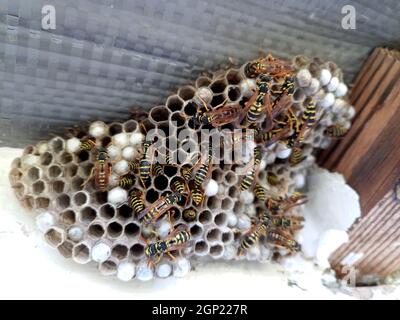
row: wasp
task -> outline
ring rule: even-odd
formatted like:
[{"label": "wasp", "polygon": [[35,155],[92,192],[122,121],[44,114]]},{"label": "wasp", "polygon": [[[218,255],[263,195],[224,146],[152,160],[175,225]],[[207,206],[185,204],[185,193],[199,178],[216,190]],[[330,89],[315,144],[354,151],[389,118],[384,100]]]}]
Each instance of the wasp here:
[{"label": "wasp", "polygon": [[285,77],[290,74],[294,71],[293,67],[287,62],[276,58],[270,54],[263,58],[255,60],[250,62],[245,66],[244,71],[245,75],[250,78],[254,78],[261,74],[267,74],[275,78]]},{"label": "wasp", "polygon": [[261,155],[261,148],[259,147],[255,147],[254,149],[254,153],[253,160],[251,164],[252,165],[252,169],[246,174],[241,183],[240,188],[243,191],[248,189],[253,185],[256,173],[258,169],[258,167],[261,161],[262,156]]},{"label": "wasp", "polygon": [[294,86],[295,81],[294,77],[290,75],[286,75],[288,76],[285,76],[283,84],[280,86],[279,90],[273,90],[272,92],[273,94],[278,96],[277,99],[285,94],[286,94],[290,96],[294,94],[295,88],[295,84]]},{"label": "wasp", "polygon": [[289,158],[289,162],[291,166],[294,166],[300,163],[307,158],[305,157],[307,156],[303,156],[303,151],[301,147],[293,147],[292,150],[292,152]]},{"label": "wasp", "polygon": [[143,199],[143,193],[138,190],[133,190],[130,194],[130,196],[128,200],[129,206],[133,209],[136,214],[137,215],[144,210],[145,206]]},{"label": "wasp", "polygon": [[277,175],[274,173],[270,171],[268,171],[267,174],[267,182],[272,186],[276,186],[280,184],[280,181]]},{"label": "wasp", "polygon": [[268,198],[266,201],[266,205],[269,210],[274,213],[284,212],[292,208],[292,207],[301,205],[307,202],[307,196],[304,195],[298,192],[295,192],[290,196],[286,198],[281,197],[275,198]]},{"label": "wasp", "polygon": [[261,117],[264,110],[266,111],[268,117],[272,118],[272,108],[270,102],[270,98],[269,94],[270,90],[269,86],[272,80],[271,77],[263,74],[256,80],[257,86],[257,91],[253,95],[251,99],[247,102],[243,111],[243,126],[247,127],[252,125],[256,123]]},{"label": "wasp", "polygon": [[239,255],[246,251],[256,244],[259,240],[261,236],[266,234],[268,230],[268,226],[262,222],[257,224],[245,234],[242,238],[240,245],[239,251]]},{"label": "wasp", "polygon": [[181,174],[183,178],[187,181],[188,181],[192,178],[193,166],[190,166],[186,165],[181,168]]},{"label": "wasp", "polygon": [[267,232],[267,241],[271,243],[273,245],[280,248],[287,249],[291,252],[300,252],[301,250],[301,246],[298,242],[294,240],[290,234],[280,231],[275,230],[271,230]]},{"label": "wasp", "polygon": [[205,194],[201,187],[200,187],[193,183],[195,181],[191,180],[193,181],[190,181],[189,186],[190,193],[194,204],[198,207],[202,204],[205,198]]},{"label": "wasp", "polygon": [[155,263],[157,264],[161,259],[164,254],[168,254],[174,261],[175,257],[171,253],[171,251],[180,249],[187,244],[191,237],[190,231],[183,226],[179,226],[165,239],[161,240],[148,244],[144,251],[146,256],[150,259],[150,261],[156,260]]},{"label": "wasp", "polygon": [[119,186],[123,188],[128,188],[135,184],[135,179],[134,177],[130,175],[128,175],[121,177],[121,179],[119,181]]},{"label": "wasp", "polygon": [[155,163],[152,167],[152,174],[155,176],[159,176],[164,174],[164,168],[161,164],[157,162],[158,163]]},{"label": "wasp", "polygon": [[152,171],[152,163],[151,165],[152,160],[149,156],[149,150],[151,146],[153,143],[153,141],[147,140],[143,142],[143,154],[140,159],[138,165],[139,177],[144,187],[146,184],[150,179],[150,174]]},{"label": "wasp", "polygon": [[83,141],[80,146],[80,149],[84,151],[90,151],[94,148],[96,147],[96,143],[94,139],[88,139],[84,141]]},{"label": "wasp", "polygon": [[128,161],[129,170],[134,173],[139,173],[139,161],[130,161],[129,163]]},{"label": "wasp", "polygon": [[316,108],[315,102],[312,100],[310,100],[302,114],[302,119],[304,124],[305,123],[308,128],[312,127],[316,122],[317,117],[316,114],[317,109]]},{"label": "wasp", "polygon": [[202,186],[205,181],[210,177],[211,171],[211,166],[213,158],[213,156],[212,147],[210,143],[207,159],[204,162],[199,164],[199,167],[194,176],[194,182],[197,187],[198,187]]},{"label": "wasp", "polygon": [[171,183],[171,189],[174,193],[175,192],[182,194],[186,193],[186,191],[187,189],[185,180],[182,178],[179,177],[174,179],[173,180]]},{"label": "wasp", "polygon": [[257,182],[254,188],[254,193],[257,199],[261,201],[265,201],[267,197],[265,188],[264,188],[259,184]]},{"label": "wasp", "polygon": [[112,167],[111,163],[109,161],[109,157],[107,152],[105,148],[99,148],[94,167],[92,168],[91,173],[87,181],[82,184],[86,184],[94,175],[95,181],[95,188],[101,191],[106,191],[108,185]]},{"label": "wasp", "polygon": [[261,221],[268,226],[273,226],[277,228],[288,229],[292,231],[296,231],[302,228],[303,227],[302,223],[304,220],[304,218],[300,216],[290,216],[276,215],[272,215],[265,211],[261,213],[260,218]]},{"label": "wasp", "polygon": [[255,137],[255,141],[258,143],[262,143],[265,147],[267,147],[284,138],[288,136],[290,130],[291,129],[287,128],[280,129],[275,129],[261,132],[260,130],[256,133]]},{"label": "wasp", "polygon": [[241,116],[243,111],[242,107],[238,104],[223,105],[226,100],[220,105],[215,107],[214,109],[210,110],[209,109],[206,102],[199,97],[201,100],[206,110],[205,112],[198,112],[193,118],[194,124],[198,126],[203,125],[210,125],[213,127],[217,127],[225,125],[239,120]]},{"label": "wasp", "polygon": [[184,220],[184,221],[188,222],[192,222],[196,220],[197,216],[197,214],[195,210],[191,209],[187,209],[183,211],[182,216]]},{"label": "wasp", "polygon": [[340,138],[344,136],[348,131],[345,127],[339,124],[336,124],[329,126],[325,129],[324,134],[325,135],[329,137],[336,138]]},{"label": "wasp", "polygon": [[142,221],[146,225],[152,224],[156,222],[160,217],[175,205],[183,199],[183,196],[177,192],[172,193],[162,197],[156,201],[150,206],[141,211],[138,216],[138,219]]}]

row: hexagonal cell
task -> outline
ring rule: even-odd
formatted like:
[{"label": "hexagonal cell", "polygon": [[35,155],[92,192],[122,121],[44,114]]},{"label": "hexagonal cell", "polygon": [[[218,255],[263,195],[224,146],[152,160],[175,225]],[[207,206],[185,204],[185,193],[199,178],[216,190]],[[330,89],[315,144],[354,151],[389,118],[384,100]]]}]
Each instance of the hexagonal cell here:
[{"label": "hexagonal cell", "polygon": [[19,199],[23,197],[25,192],[25,188],[24,184],[20,183],[17,183],[11,187],[13,188],[17,198]]},{"label": "hexagonal cell", "polygon": [[101,141],[101,145],[103,148],[107,148],[111,143],[112,142],[112,138],[110,136],[106,136],[102,138]]},{"label": "hexagonal cell", "polygon": [[[225,226],[227,223],[227,214],[222,212],[222,213],[217,214],[214,218],[214,221],[217,226]],[[233,200],[228,199],[231,201]]]},{"label": "hexagonal cell", "polygon": [[150,203],[154,203],[155,201],[159,199],[160,195],[157,191],[153,189],[149,189],[146,194],[146,201]]},{"label": "hexagonal cell", "polygon": [[9,176],[9,180],[12,187],[20,181],[23,175],[23,174],[18,168],[14,168],[10,171]]},{"label": "hexagonal cell", "polygon": [[80,151],[80,152],[76,154],[76,160],[79,164],[80,163],[84,162],[90,159],[90,153],[88,151],[84,150]]},{"label": "hexagonal cell", "polygon": [[175,112],[171,115],[170,120],[171,123],[174,123],[175,126],[179,128],[180,127],[181,127],[185,124],[185,120],[187,120],[182,116],[181,112]]},{"label": "hexagonal cell", "polygon": [[65,166],[64,171],[66,179],[67,178],[74,178],[72,177],[76,176],[78,170],[78,166],[73,163],[72,163]]},{"label": "hexagonal cell", "polygon": [[89,226],[88,231],[89,236],[94,237],[92,238],[98,239],[102,238],[105,233],[105,231],[103,227],[100,223],[93,223]]},{"label": "hexagonal cell", "polygon": [[211,85],[210,83],[210,89],[216,94],[223,93],[226,87],[226,83],[224,79],[214,81]]},{"label": "hexagonal cell", "polygon": [[211,229],[207,232],[206,239],[210,242],[220,241],[222,236],[222,235],[221,231],[217,228],[212,228],[214,229]]},{"label": "hexagonal cell", "polygon": [[56,198],[56,204],[58,208],[62,210],[68,208],[70,205],[70,197],[66,194],[62,194]]},{"label": "hexagonal cell", "polygon": [[190,102],[186,104],[183,110],[184,110],[185,115],[190,116],[194,116],[197,112],[198,107],[197,107],[196,103],[192,102]]},{"label": "hexagonal cell", "polygon": [[40,180],[33,183],[32,188],[33,193],[36,195],[38,195],[44,192],[45,188],[45,182],[41,180]]},{"label": "hexagonal cell", "polygon": [[127,246],[120,244],[116,244],[112,249],[111,255],[116,258],[116,259],[121,260],[125,259],[128,255],[129,250]]},{"label": "hexagonal cell", "polygon": [[40,168],[36,167],[33,167],[29,169],[27,173],[27,176],[32,183],[40,178],[40,172],[41,172]]},{"label": "hexagonal cell", "polygon": [[240,201],[236,201],[234,205],[233,211],[235,214],[239,214],[243,213],[244,209],[244,206]]},{"label": "hexagonal cell", "polygon": [[75,224],[76,220],[76,213],[72,210],[66,210],[62,212],[61,211],[59,218],[62,223],[67,225],[71,225]]},{"label": "hexagonal cell", "polygon": [[237,86],[230,86],[228,87],[227,88],[225,94],[228,99],[232,102],[234,102],[238,101],[241,97],[241,91],[239,87]]},{"label": "hexagonal cell", "polygon": [[195,94],[195,88],[191,86],[182,86],[178,91],[178,96],[184,100],[189,100],[193,98]]},{"label": "hexagonal cell", "polygon": [[91,252],[90,247],[85,243],[82,243],[78,244],[73,247],[72,256],[74,261],[80,264],[86,264],[90,262],[91,260],[91,256],[90,258]]},{"label": "hexagonal cell", "polygon": [[144,253],[144,249],[145,249],[144,245],[140,243],[137,243],[132,246],[131,247],[129,251],[131,256],[134,260],[137,260],[143,257]]},{"label": "hexagonal cell", "polygon": [[99,265],[99,271],[104,275],[110,276],[111,275],[115,275],[117,272],[117,264],[113,261],[109,260],[104,262]]},{"label": "hexagonal cell", "polygon": [[17,168],[17,169],[21,168],[21,158],[16,158],[12,161],[11,166],[12,169]]},{"label": "hexagonal cell", "polygon": [[177,173],[177,168],[176,166],[172,166],[166,165],[168,166],[164,166],[164,172],[166,176],[171,177],[175,176]]},{"label": "hexagonal cell", "polygon": [[199,88],[205,86],[210,86],[208,85],[212,82],[211,81],[208,77],[199,77],[196,81],[196,87]]},{"label": "hexagonal cell", "polygon": [[54,153],[59,153],[63,151],[65,147],[65,143],[64,140],[58,137],[55,137],[57,138],[53,138],[49,143],[49,146],[51,150],[53,150]]},{"label": "hexagonal cell", "polygon": [[72,154],[65,152],[61,154],[59,158],[59,162],[64,165],[65,165],[73,161],[73,157]]},{"label": "hexagonal cell", "polygon": [[60,194],[64,192],[65,192],[65,182],[62,180],[56,180],[50,183],[51,189],[54,193],[56,193]]},{"label": "hexagonal cell", "polygon": [[182,109],[183,105],[184,102],[178,97],[180,96],[175,95],[168,98],[166,104],[167,108],[173,112],[175,111],[179,111]]},{"label": "hexagonal cell", "polygon": [[212,210],[215,209],[219,209],[221,207],[221,203],[220,199],[219,199],[216,197],[209,197],[207,203],[208,208]]},{"label": "hexagonal cell", "polygon": [[130,121],[125,122],[123,126],[125,132],[130,133],[135,132],[138,128],[139,125],[137,121],[133,120],[128,120]]},{"label": "hexagonal cell", "polygon": [[72,257],[72,253],[74,245],[73,243],[69,241],[66,241],[61,244],[61,245],[57,247],[57,249],[61,255],[68,259]]},{"label": "hexagonal cell", "polygon": [[51,228],[46,232],[44,236],[46,241],[53,247],[55,247],[55,248],[62,244],[65,239],[63,230],[59,228],[58,228],[55,227]]},{"label": "hexagonal cell", "polygon": [[89,224],[95,220],[96,218],[96,211],[91,207],[86,207],[80,210],[80,221],[85,224]]},{"label": "hexagonal cell", "polygon": [[133,210],[130,206],[126,205],[123,205],[117,208],[117,219],[119,219],[121,221],[125,221],[133,218]]},{"label": "hexagonal cell", "polygon": [[194,224],[190,229],[190,233],[192,238],[197,238],[201,236],[203,232],[203,227],[199,224]]},{"label": "hexagonal cell", "polygon": [[123,132],[123,128],[122,124],[118,123],[113,123],[109,125],[109,132],[111,136],[113,136],[122,132]]},{"label": "hexagonal cell", "polygon": [[226,79],[228,83],[228,84],[232,85],[236,85],[240,83],[241,80],[240,71],[239,69],[231,69],[227,72],[226,77]]},{"label": "hexagonal cell", "polygon": [[116,213],[116,208],[109,204],[104,204],[100,209],[99,213],[101,218],[108,220],[110,220],[114,218]]},{"label": "hexagonal cell", "polygon": [[157,106],[159,107],[155,107],[151,110],[149,115],[151,120],[152,120],[155,122],[161,122],[166,121],[169,119],[170,113],[168,109],[163,106]]},{"label": "hexagonal cell", "polygon": [[88,201],[88,194],[85,192],[81,191],[76,193],[73,195],[73,203],[74,205],[79,207],[85,205]]},{"label": "hexagonal cell", "polygon": [[197,241],[195,245],[195,254],[198,255],[202,256],[206,255],[209,251],[209,245],[204,241]]},{"label": "hexagonal cell", "polygon": [[51,178],[57,178],[62,176],[63,172],[61,167],[57,165],[51,165],[48,169],[48,177]]},{"label": "hexagonal cell", "polygon": [[37,209],[47,209],[49,207],[50,203],[50,199],[45,197],[39,197],[35,199],[34,206]]},{"label": "hexagonal cell", "polygon": [[53,160],[53,157],[51,153],[50,152],[46,152],[40,156],[40,164],[43,166],[47,166],[51,164]]},{"label": "hexagonal cell", "polygon": [[107,203],[108,192],[106,191],[96,191],[93,195],[93,201],[101,205]]},{"label": "hexagonal cell", "polygon": [[81,164],[82,165],[78,168],[78,172],[79,176],[85,179],[89,178],[91,176],[93,167],[94,167],[94,164],[90,162],[85,162],[87,163]]},{"label": "hexagonal cell", "polygon": [[234,203],[232,199],[227,197],[223,199],[221,204],[221,208],[224,210],[232,210],[234,206]]},{"label": "hexagonal cell", "polygon": [[160,191],[164,191],[168,186],[168,182],[169,182],[167,177],[163,175],[162,175],[155,178],[153,183],[155,188]]},{"label": "hexagonal cell", "polygon": [[82,190],[84,187],[85,180],[82,178],[78,176],[74,178],[73,178],[71,182],[71,190],[75,192],[78,191]]},{"label": "hexagonal cell", "polygon": [[236,185],[238,181],[237,173],[236,175],[235,172],[231,171],[229,171],[225,173],[224,178],[226,184],[230,186]]},{"label": "hexagonal cell", "polygon": [[218,244],[210,247],[210,253],[211,257],[216,258],[221,258],[224,252],[224,247],[222,245]]},{"label": "hexagonal cell", "polygon": [[125,235],[129,238],[133,237],[137,237],[140,233],[140,226],[137,224],[133,222],[128,224],[127,224],[124,229],[124,231]]},{"label": "hexagonal cell", "polygon": [[121,224],[117,222],[111,222],[107,227],[107,233],[110,238],[116,238],[120,237],[123,231],[123,228]]},{"label": "hexagonal cell", "polygon": [[233,242],[234,240],[234,235],[232,231],[228,230],[229,231],[224,231],[222,234],[222,235],[221,239],[224,244],[229,244]]},{"label": "hexagonal cell", "polygon": [[210,211],[208,210],[204,210],[206,211],[202,211],[199,215],[199,222],[203,224],[207,224],[213,221],[213,217]]}]

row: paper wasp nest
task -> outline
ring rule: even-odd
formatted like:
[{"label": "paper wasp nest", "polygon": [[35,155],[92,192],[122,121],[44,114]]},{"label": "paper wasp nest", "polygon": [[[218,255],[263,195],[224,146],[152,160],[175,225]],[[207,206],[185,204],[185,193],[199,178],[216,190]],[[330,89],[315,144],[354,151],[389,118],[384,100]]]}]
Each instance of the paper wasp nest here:
[{"label": "paper wasp nest", "polygon": [[[47,242],[66,258],[71,258],[79,264],[97,263],[101,274],[116,275],[122,280],[138,279],[148,280],[154,277],[184,276],[199,259],[241,259],[269,261],[276,250],[264,240],[244,255],[238,256],[240,236],[251,227],[251,218],[255,216],[258,208],[264,208],[264,204],[255,201],[252,191],[240,191],[240,182],[243,177],[237,173],[241,166],[234,164],[213,164],[210,184],[205,187],[207,196],[201,209],[190,200],[183,206],[174,206],[171,221],[174,226],[185,224],[190,231],[192,239],[184,249],[173,252],[175,259],[165,255],[155,267],[149,266],[144,251],[147,244],[143,238],[152,239],[151,231],[138,221],[127,201],[131,190],[142,190],[146,207],[171,190],[171,184],[180,174],[182,163],[164,167],[163,174],[151,177],[151,182],[145,190],[134,175],[134,184],[125,188],[118,186],[121,177],[129,173],[128,163],[139,157],[142,151],[143,130],[155,129],[160,135],[159,143],[167,141],[167,145],[178,144],[174,156],[185,155],[199,147],[195,139],[178,140],[180,130],[187,129],[195,135],[197,131],[189,120],[196,112],[192,102],[200,103],[199,97],[214,107],[225,101],[237,103],[250,98],[255,87],[255,80],[244,77],[243,66],[200,76],[193,85],[184,86],[166,100],[165,106],[154,107],[149,113],[135,112],[130,121],[107,124],[100,122],[92,123],[89,128],[82,128],[74,132],[74,137],[56,137],[25,149],[23,155],[14,161],[10,174],[11,185],[21,203],[39,213],[37,223]],[[286,163],[291,151],[280,143],[276,143],[264,150],[257,181],[272,194],[280,192],[282,186],[290,193],[304,189],[306,185],[307,170],[315,161],[313,149],[329,147],[330,139],[322,134],[327,127],[337,122],[348,129],[355,110],[344,100],[348,89],[342,82],[342,73],[332,62],[322,63],[317,58],[310,61],[302,55],[292,60],[296,71],[296,89],[293,96],[293,109],[301,112],[312,97],[317,103],[320,119],[311,134],[306,138],[303,150],[307,158],[295,167]],[[96,152],[80,151],[81,142],[94,137],[98,147],[106,147],[113,166],[108,191],[97,191],[92,178],[86,185],[96,159]],[[161,238],[166,237],[171,227],[167,219],[161,218],[154,229]],[[192,208],[196,213],[195,221],[188,221],[183,212]],[[272,187],[267,180],[269,173],[274,173],[279,183]],[[301,216],[301,207],[296,207],[291,213]],[[158,153],[167,153],[167,148],[156,148]]]}]

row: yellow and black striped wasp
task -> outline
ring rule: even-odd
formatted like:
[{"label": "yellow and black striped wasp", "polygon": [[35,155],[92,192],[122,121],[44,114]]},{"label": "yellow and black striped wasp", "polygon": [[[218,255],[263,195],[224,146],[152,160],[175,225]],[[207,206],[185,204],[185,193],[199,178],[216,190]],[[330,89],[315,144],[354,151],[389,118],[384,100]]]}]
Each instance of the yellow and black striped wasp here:
[{"label": "yellow and black striped wasp", "polygon": [[145,204],[143,198],[143,194],[141,191],[137,190],[133,190],[130,194],[128,201],[129,206],[132,208],[136,215],[140,214],[144,209],[145,208]]},{"label": "yellow and black striped wasp", "polygon": [[303,227],[302,222],[304,222],[304,218],[300,216],[290,215],[292,216],[277,215],[273,215],[269,212],[265,211],[259,215],[259,219],[265,224],[268,226],[273,226],[274,228],[287,230],[291,232],[297,231]]},{"label": "yellow and black striped wasp", "polygon": [[[161,197],[152,204],[139,213],[137,217],[145,225],[154,224],[164,213],[168,212],[171,208],[179,203],[185,199],[185,196],[178,192],[173,192]],[[186,202],[188,200],[186,197]]]},{"label": "yellow and black striped wasp", "polygon": [[294,72],[294,69],[289,62],[273,57],[270,53],[266,57],[260,58],[250,62],[244,67],[245,76],[251,78],[255,78],[261,74],[267,74],[275,79],[282,78],[291,74]]},{"label": "yellow and black striped wasp", "polygon": [[335,124],[330,126],[329,126],[325,129],[324,134],[325,135],[332,138],[341,138],[345,136],[348,131],[345,127],[339,124]]},{"label": "yellow and black striped wasp", "polygon": [[247,172],[241,182],[240,187],[241,191],[247,190],[248,189],[253,185],[255,181],[255,177],[259,167],[261,160],[262,156],[260,147],[255,147],[254,149],[253,156],[253,160],[249,163],[250,168],[244,170],[247,171]]},{"label": "yellow and black striped wasp", "polygon": [[94,177],[95,184],[95,188],[101,191],[106,191],[108,187],[110,174],[112,169],[112,164],[110,163],[108,154],[106,149],[101,147],[96,150],[98,150],[95,163],[92,169],[88,179],[82,184],[84,185]]},{"label": "yellow and black striped wasp", "polygon": [[292,194],[292,195],[285,198],[283,197],[271,197],[266,199],[266,205],[267,207],[272,213],[277,214],[284,212],[292,208],[292,207],[301,205],[307,202],[307,196],[299,192],[296,192]]},{"label": "yellow and black striped wasp", "polygon": [[83,151],[90,151],[95,148],[96,148],[96,143],[95,139],[91,138],[90,138],[81,142],[80,149]]},{"label": "yellow and black striped wasp", "polygon": [[294,239],[293,238],[291,234],[282,230],[272,229],[267,232],[266,237],[267,242],[276,247],[288,250],[292,253],[296,253],[301,251],[301,245]]},{"label": "yellow and black striped wasp", "polygon": [[252,247],[259,242],[261,236],[266,235],[269,226],[262,222],[258,222],[260,223],[255,224],[250,230],[243,235],[240,243],[239,252],[239,256],[241,255]]},{"label": "yellow and black striped wasp", "polygon": [[168,254],[173,261],[175,258],[171,253],[171,251],[179,250],[185,247],[191,239],[191,235],[189,230],[184,225],[180,225],[173,230],[167,237],[166,239],[160,240],[147,244],[147,245],[144,251],[146,256],[149,260],[149,264],[156,264],[160,261],[164,254]]}]

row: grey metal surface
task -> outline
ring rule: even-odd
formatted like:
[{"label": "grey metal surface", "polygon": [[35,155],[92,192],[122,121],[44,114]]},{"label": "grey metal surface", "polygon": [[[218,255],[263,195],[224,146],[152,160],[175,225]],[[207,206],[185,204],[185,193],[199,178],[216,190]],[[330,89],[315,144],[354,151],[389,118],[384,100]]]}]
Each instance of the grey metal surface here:
[{"label": "grey metal surface", "polygon": [[[291,57],[297,54],[304,54],[334,61],[344,70],[347,81],[351,81],[370,50],[377,46],[400,47],[400,4],[399,0],[363,1],[323,1],[311,0],[305,1],[287,0],[274,1],[232,0],[206,1],[114,0],[0,0],[0,145],[20,146],[41,139],[47,138],[49,133],[61,131],[63,127],[84,121],[97,119],[110,120],[127,118],[131,107],[137,105],[147,108],[162,103],[169,94],[180,86],[196,78],[202,70],[217,68],[231,57],[240,62],[257,57],[260,49],[284,57]],[[341,8],[348,3],[356,7],[356,30],[344,30],[341,26]],[[56,8],[56,30],[41,30],[42,7],[51,4]]]}]

